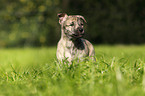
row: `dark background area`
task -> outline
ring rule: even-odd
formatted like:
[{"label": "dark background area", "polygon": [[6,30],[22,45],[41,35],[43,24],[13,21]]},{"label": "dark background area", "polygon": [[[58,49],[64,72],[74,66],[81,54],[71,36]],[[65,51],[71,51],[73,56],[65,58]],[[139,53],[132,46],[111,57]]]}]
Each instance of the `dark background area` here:
[{"label": "dark background area", "polygon": [[39,46],[47,46],[56,45],[60,37],[60,26],[58,22],[57,13],[65,12],[69,15],[80,15],[84,16],[87,21],[87,24],[85,24],[85,37],[90,41],[95,44],[144,44],[145,42],[145,0],[0,0],[0,47],[10,47]]}]

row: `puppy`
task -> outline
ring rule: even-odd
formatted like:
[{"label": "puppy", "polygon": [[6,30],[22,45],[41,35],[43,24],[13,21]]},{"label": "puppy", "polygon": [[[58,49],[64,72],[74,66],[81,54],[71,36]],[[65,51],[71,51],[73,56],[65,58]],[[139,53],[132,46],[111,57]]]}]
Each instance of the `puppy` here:
[{"label": "puppy", "polygon": [[84,22],[86,22],[86,21],[83,16],[77,15],[71,15],[69,16],[65,13],[59,13],[58,15],[59,19],[59,23],[61,26],[61,37],[59,42],[58,42],[56,55],[58,60],[61,61],[66,60],[66,59],[70,62],[72,62],[74,60],[80,61],[84,60],[85,57],[89,57],[93,60],[95,61],[95,57],[94,59],[95,53],[94,48],[92,44],[87,40],[82,38],[84,34]]}]

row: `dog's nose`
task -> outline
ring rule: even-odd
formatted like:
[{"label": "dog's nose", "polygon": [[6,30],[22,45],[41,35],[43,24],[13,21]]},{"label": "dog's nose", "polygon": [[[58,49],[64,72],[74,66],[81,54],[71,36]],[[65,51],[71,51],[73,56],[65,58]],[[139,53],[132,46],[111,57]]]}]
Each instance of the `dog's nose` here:
[{"label": "dog's nose", "polygon": [[78,30],[81,32],[85,31],[81,28]]}]

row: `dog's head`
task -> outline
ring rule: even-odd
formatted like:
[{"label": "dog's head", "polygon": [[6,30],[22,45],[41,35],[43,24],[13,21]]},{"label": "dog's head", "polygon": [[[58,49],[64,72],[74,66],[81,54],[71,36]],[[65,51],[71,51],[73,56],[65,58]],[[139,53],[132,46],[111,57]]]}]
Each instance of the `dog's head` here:
[{"label": "dog's head", "polygon": [[69,16],[65,13],[60,13],[58,14],[59,20],[59,22],[62,27],[63,31],[64,29],[64,33],[68,38],[72,39],[81,38],[84,34],[84,20],[86,23],[86,21],[83,16],[77,15],[71,15]]}]

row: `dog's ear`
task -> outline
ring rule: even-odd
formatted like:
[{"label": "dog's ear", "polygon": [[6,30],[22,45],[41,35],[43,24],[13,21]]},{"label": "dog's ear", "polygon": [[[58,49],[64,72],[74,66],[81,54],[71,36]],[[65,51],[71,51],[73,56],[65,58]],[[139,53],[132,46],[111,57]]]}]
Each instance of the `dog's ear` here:
[{"label": "dog's ear", "polygon": [[68,15],[65,13],[58,13],[58,15],[57,15],[59,18],[59,23],[62,24],[64,22],[62,21],[66,21],[65,20]]},{"label": "dog's ear", "polygon": [[86,24],[87,22],[84,17],[80,15],[76,15],[76,17],[80,18],[85,21]]}]

